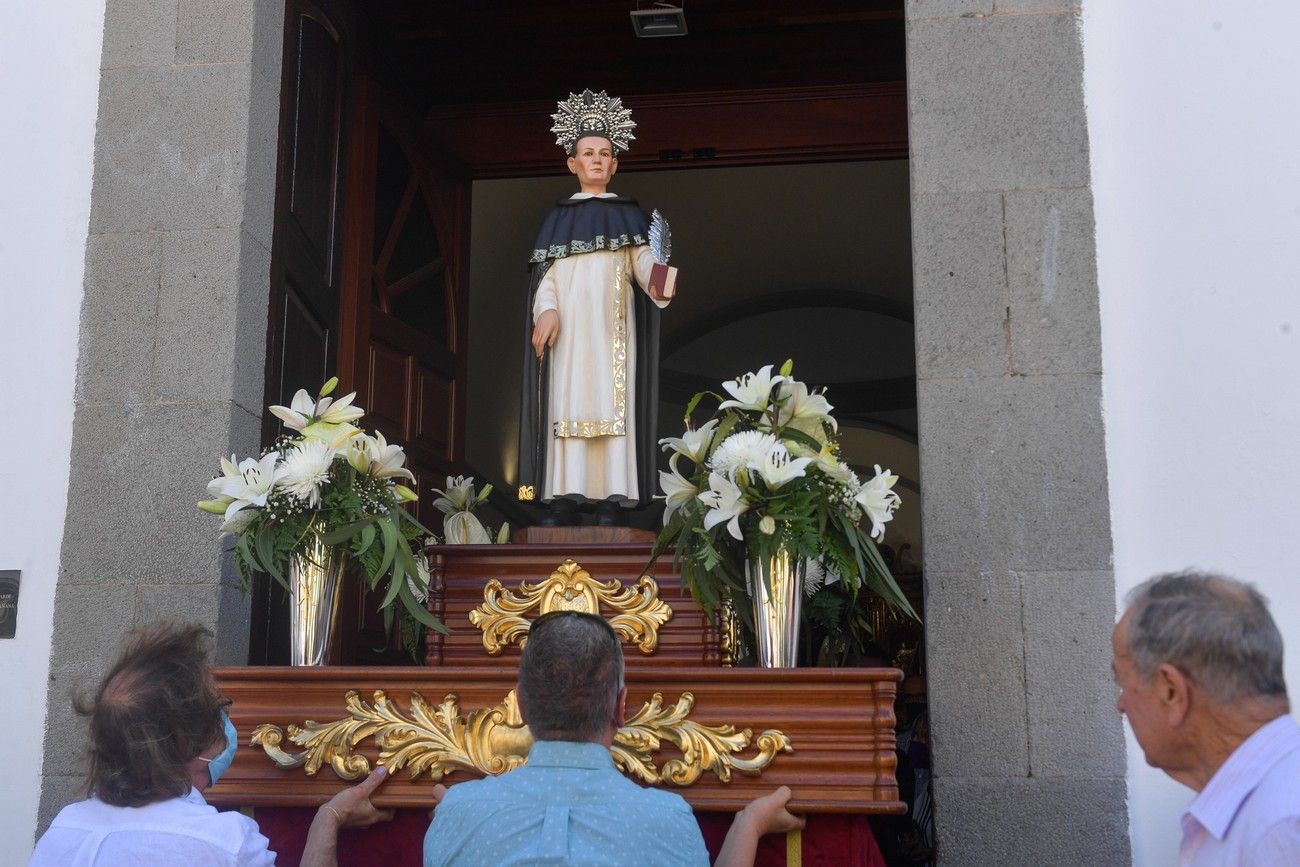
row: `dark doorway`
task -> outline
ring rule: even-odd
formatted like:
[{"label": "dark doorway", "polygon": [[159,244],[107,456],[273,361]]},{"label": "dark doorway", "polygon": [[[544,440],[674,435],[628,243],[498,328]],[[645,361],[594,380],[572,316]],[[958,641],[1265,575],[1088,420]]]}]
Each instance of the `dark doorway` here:
[{"label": "dark doorway", "polygon": [[[267,395],[280,401],[335,369],[377,426],[406,447],[422,493],[421,518],[433,523],[428,494],[447,474],[470,473],[498,487],[500,518],[526,519],[510,501],[508,470],[501,461],[467,462],[466,435],[482,396],[499,391],[487,368],[468,373],[473,352],[469,274],[471,183],[477,180],[563,176],[563,161],[547,131],[556,98],[590,86],[621,96],[639,122],[637,143],[621,161],[621,179],[633,180],[648,172],[895,160],[907,156],[902,2],[724,2],[687,10],[689,36],[637,40],[624,2],[522,4],[394,2],[379,7],[347,1],[288,0],[280,162]],[[709,304],[665,331],[665,404],[677,407],[683,393],[715,373],[690,360],[735,311]],[[351,599],[338,658],[353,662],[405,662],[364,599]],[[874,311],[861,309],[860,299],[793,284],[767,296],[768,313],[847,310],[852,317],[897,317],[906,304],[895,300]],[[859,384],[852,398],[867,429],[889,427],[888,412],[914,415],[912,377],[904,370],[888,380]],[[276,591],[261,594],[254,609],[254,662],[281,659]],[[287,263],[303,259],[297,248],[313,250],[311,295]],[[513,308],[494,311],[491,328],[513,335],[523,314]],[[512,351],[498,361],[507,370],[518,365]],[[661,415],[667,425],[681,413],[675,409]]]}]

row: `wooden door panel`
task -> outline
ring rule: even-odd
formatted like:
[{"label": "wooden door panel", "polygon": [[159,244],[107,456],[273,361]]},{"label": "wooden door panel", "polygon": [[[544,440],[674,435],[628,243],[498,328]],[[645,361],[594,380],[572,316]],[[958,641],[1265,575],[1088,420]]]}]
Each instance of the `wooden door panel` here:
[{"label": "wooden door panel", "polygon": [[334,203],[337,190],[340,93],[338,36],[321,16],[305,10],[296,16],[298,70],[294,103],[294,120],[289,202],[289,214],[302,230],[304,238],[318,254],[322,277],[329,280],[333,266]]},{"label": "wooden door panel", "polygon": [[453,415],[455,383],[444,374],[421,365],[416,371],[416,423],[412,438],[434,451],[450,459],[453,437],[451,422]]},{"label": "wooden door panel", "polygon": [[367,397],[365,405],[368,412],[367,424],[384,432],[387,437],[395,441],[409,440],[410,394],[408,355],[372,339],[370,346],[369,380],[367,384]]},{"label": "wooden door panel", "polygon": [[[435,488],[444,488],[446,477],[456,471],[461,457],[464,420],[465,328],[469,211],[468,174],[452,161],[433,157],[418,117],[370,82],[360,82],[355,92],[350,152],[359,155],[347,178],[347,214],[342,245],[339,371],[345,388],[358,390],[358,403],[368,409],[366,424],[405,448],[419,498],[414,510],[418,519],[435,531],[441,530],[441,516],[432,506]],[[349,621],[351,653],[344,662],[410,662],[396,641],[383,650],[377,643],[383,618],[374,612],[379,601],[375,593],[358,595]]]},{"label": "wooden door panel", "polygon": [[[353,32],[349,8],[337,0],[286,0],[275,209],[269,288],[266,367],[264,382],[265,404],[289,404],[296,389],[315,390],[334,370],[336,344],[339,336],[338,201],[345,156],[341,150],[346,115],[343,97],[351,75]],[[269,580],[256,583],[253,592],[249,658],[254,664],[283,663],[288,661],[288,604],[283,591]],[[262,433],[263,444],[271,444],[282,430],[279,420],[265,412]]]}]

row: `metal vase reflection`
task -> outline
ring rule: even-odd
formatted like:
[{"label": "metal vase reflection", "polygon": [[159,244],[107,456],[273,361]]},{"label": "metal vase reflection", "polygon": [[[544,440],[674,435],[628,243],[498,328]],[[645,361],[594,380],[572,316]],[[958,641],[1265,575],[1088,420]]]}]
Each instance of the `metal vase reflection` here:
[{"label": "metal vase reflection", "polygon": [[290,607],[290,663],[295,666],[323,666],[337,621],[339,596],[347,555],[344,548],[327,545],[317,536],[310,536],[291,557],[289,565],[289,581],[292,595]]},{"label": "metal vase reflection", "polygon": [[779,549],[772,557],[749,557],[746,561],[746,577],[753,607],[758,663],[762,668],[791,668],[797,666],[801,615],[801,605],[804,593],[805,563],[802,559],[794,558],[784,549]]}]

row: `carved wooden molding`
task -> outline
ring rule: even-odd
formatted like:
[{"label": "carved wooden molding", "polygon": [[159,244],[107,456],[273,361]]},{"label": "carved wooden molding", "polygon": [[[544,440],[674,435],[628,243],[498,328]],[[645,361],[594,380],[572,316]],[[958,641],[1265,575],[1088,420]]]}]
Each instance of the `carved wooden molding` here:
[{"label": "carved wooden molding", "polygon": [[[381,690],[375,690],[372,704],[362,700],[355,690],[343,697],[348,716],[323,724],[312,720],[288,726],[288,740],[303,750],[293,755],[283,749],[285,731],[278,725],[264,723],[252,731],[251,744],[262,747],[269,759],[281,769],[301,768],[311,777],[326,765],[341,779],[356,781],[371,772],[370,761],[355,750],[369,739],[380,748],[378,760],[394,773],[406,769],[413,780],[426,774],[434,783],[455,770],[495,776],[525,764],[533,739],[521,716],[514,689],[499,703],[462,716],[458,696],[449,693],[436,708],[417,692],[410,694],[409,712],[404,712]],[[616,733],[610,752],[618,769],[651,785],[692,786],[706,771],[722,782],[729,782],[733,770],[759,775],[779,753],[793,752],[788,736],[771,728],[754,739],[750,729],[737,730],[733,725],[708,726],[689,719],[695,697],[688,692],[667,708],[658,692]],[[683,754],[658,766],[654,757],[664,743],[673,745]],[[753,742],[759,751],[750,759],[738,756]]]},{"label": "carved wooden molding", "polygon": [[[639,735],[661,737],[677,751],[693,745],[677,717],[687,713],[691,724],[716,731],[732,724],[758,732],[774,729],[787,736],[795,752],[781,753],[754,776],[742,763],[754,760],[729,750],[728,775],[703,767],[693,784],[675,789],[698,811],[732,811],[784,784],[794,790],[793,810],[816,813],[900,813],[896,780],[893,699],[900,673],[893,669],[733,669],[675,666],[630,667],[626,673],[630,707],[650,707],[645,716],[630,718],[625,732],[640,726]],[[457,696],[456,708],[446,708],[444,719],[495,730],[481,742],[508,753],[520,746],[509,741],[522,736],[502,698],[515,686],[515,672],[507,667],[461,667],[432,668],[218,668],[218,687],[233,703],[229,711],[241,738],[233,765],[205,796],[210,803],[225,806],[315,806],[324,802],[346,784],[333,773],[307,775],[302,768],[282,769],[268,759],[265,747],[249,741],[263,723],[283,731],[310,720],[338,721],[345,694],[397,696]],[[427,735],[401,734],[420,714],[391,706],[388,711],[371,708],[392,725],[393,742],[363,736],[339,758],[349,775],[374,764],[385,751],[413,750],[373,798],[380,807],[431,807],[429,775],[412,776],[415,756],[428,750]],[[682,776],[671,752],[654,764],[660,777]],[[481,775],[461,767],[448,767],[442,780],[449,785]],[[695,701],[688,707],[653,702],[656,693],[672,696],[690,693]],[[772,752],[760,733],[748,748]],[[292,751],[283,735],[275,748],[289,757]],[[319,767],[333,767],[334,758],[321,754]],[[273,729],[261,730],[260,741],[271,742]],[[426,704],[430,715],[444,714],[444,709]],[[489,717],[500,709],[500,721]],[[480,756],[470,763],[490,761]]]}]

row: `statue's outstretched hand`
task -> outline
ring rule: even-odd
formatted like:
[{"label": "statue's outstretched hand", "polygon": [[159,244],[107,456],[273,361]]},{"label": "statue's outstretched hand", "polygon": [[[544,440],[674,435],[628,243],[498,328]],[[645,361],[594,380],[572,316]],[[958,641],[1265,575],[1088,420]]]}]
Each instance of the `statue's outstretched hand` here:
[{"label": "statue's outstretched hand", "polygon": [[542,312],[537,318],[532,335],[531,342],[538,360],[542,357],[546,349],[554,346],[560,327],[558,312],[552,308]]}]

